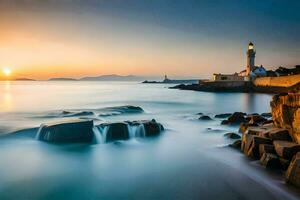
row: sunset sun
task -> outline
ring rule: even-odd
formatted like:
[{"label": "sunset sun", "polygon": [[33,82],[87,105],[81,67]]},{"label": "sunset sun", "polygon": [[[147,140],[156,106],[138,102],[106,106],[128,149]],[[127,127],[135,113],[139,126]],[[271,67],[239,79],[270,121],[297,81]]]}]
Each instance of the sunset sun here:
[{"label": "sunset sun", "polygon": [[4,75],[8,77],[9,76],[10,76],[12,72],[10,68],[6,67],[5,68],[4,67],[2,71]]}]

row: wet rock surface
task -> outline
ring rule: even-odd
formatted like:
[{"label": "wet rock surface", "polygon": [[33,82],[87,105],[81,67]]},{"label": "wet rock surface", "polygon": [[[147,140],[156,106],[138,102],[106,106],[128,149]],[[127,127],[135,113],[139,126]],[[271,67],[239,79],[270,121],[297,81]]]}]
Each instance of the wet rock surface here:
[{"label": "wet rock surface", "polygon": [[132,137],[146,137],[157,136],[161,134],[161,133],[164,129],[163,125],[159,123],[154,119],[150,120],[128,121],[121,122],[105,123],[104,123],[97,126],[104,141],[105,142],[109,142],[121,140],[127,140],[131,138]]},{"label": "wet rock surface", "polygon": [[119,122],[115,123],[111,123],[101,124],[100,127],[104,129],[105,128],[107,129],[105,133],[105,142],[110,142],[118,140],[125,140],[129,139],[129,132],[127,123],[122,122]]},{"label": "wet rock surface", "polygon": [[235,133],[233,133],[229,132],[231,133],[226,133],[225,132],[224,137],[232,139],[240,139],[241,137],[241,136]]},{"label": "wet rock surface", "polygon": [[211,117],[207,115],[202,115],[204,116],[200,116],[199,119],[199,120],[203,120],[206,121],[207,120],[208,121],[213,119]]},{"label": "wet rock surface", "polygon": [[43,141],[55,143],[87,143],[91,142],[94,136],[93,131],[93,121],[91,120],[72,120],[68,121],[65,121],[56,123],[42,124],[39,129],[36,138]]},{"label": "wet rock surface", "polygon": [[227,118],[231,116],[233,114],[231,113],[226,113],[222,114],[219,114],[215,115],[215,118]]},{"label": "wet rock surface", "polygon": [[110,107],[99,109],[100,113],[99,116],[102,117],[113,116],[115,115],[128,114],[143,113],[144,111],[141,107],[137,106],[127,105],[123,106],[120,106]]},{"label": "wet rock surface", "polygon": [[241,149],[242,140],[241,142],[241,140],[237,140],[235,141],[231,144],[228,145],[231,147],[237,149]]},{"label": "wet rock surface", "polygon": [[239,125],[243,122],[246,122],[247,121],[245,117],[246,113],[238,112],[237,112],[233,113],[233,114],[229,116],[227,120],[224,120],[220,123],[223,125]]}]

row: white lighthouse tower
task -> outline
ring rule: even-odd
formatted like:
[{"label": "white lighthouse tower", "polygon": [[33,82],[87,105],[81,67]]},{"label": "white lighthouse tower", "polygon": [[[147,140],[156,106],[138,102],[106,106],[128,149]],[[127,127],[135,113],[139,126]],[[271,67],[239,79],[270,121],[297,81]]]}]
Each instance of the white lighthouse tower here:
[{"label": "white lighthouse tower", "polygon": [[251,70],[252,72],[255,68],[255,57],[256,51],[254,49],[254,45],[251,41],[248,45],[247,54],[247,59],[246,72],[246,76],[250,76]]}]

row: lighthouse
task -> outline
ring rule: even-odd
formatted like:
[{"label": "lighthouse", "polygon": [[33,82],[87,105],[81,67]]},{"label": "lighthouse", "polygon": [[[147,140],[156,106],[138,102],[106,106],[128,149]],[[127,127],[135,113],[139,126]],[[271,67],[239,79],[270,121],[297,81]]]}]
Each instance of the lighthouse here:
[{"label": "lighthouse", "polygon": [[246,72],[246,76],[250,76],[251,70],[252,72],[255,68],[255,57],[256,51],[254,49],[254,45],[251,41],[248,45],[247,53],[247,57]]}]

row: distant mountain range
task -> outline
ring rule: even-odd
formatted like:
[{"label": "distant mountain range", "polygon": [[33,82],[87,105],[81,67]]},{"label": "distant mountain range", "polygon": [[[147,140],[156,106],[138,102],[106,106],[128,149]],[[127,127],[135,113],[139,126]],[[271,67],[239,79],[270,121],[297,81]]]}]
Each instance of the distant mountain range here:
[{"label": "distant mountain range", "polygon": [[105,75],[90,77],[85,77],[77,79],[71,78],[57,77],[59,78],[51,78],[47,81],[141,81],[145,80],[149,78],[152,78],[156,80],[161,78],[157,77],[149,77],[139,76],[129,75],[125,76],[112,74],[113,75]]},{"label": "distant mountain range", "polygon": [[47,81],[77,81],[77,79],[69,78],[51,78]]},{"label": "distant mountain range", "polygon": [[111,75],[104,75],[92,77],[84,77],[78,80],[83,81],[141,81],[145,79],[145,77],[130,75],[124,76],[118,75],[114,75],[115,74]]}]

